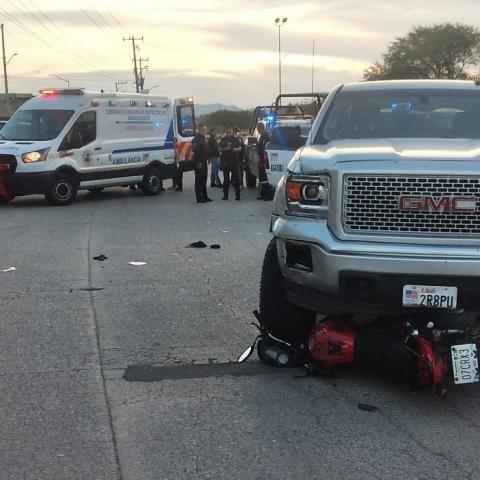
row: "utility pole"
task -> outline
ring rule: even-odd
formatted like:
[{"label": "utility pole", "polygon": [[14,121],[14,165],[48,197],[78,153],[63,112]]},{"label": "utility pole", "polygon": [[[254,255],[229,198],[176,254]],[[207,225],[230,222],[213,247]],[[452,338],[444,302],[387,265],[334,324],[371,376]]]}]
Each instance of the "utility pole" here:
[{"label": "utility pole", "polygon": [[118,92],[118,87],[119,85],[123,85],[129,83],[126,81],[118,81],[116,82],[115,83],[115,91]]},{"label": "utility pole", "polygon": [[123,41],[131,41],[132,43],[133,53],[134,71],[135,79],[136,93],[140,92],[139,91],[139,75],[137,65],[136,51],[137,47],[135,43],[137,41],[143,41],[143,36],[139,38],[135,38],[134,36],[129,36],[131,37],[125,38],[124,36]]},{"label": "utility pole", "polygon": [[140,90],[143,90],[144,88],[145,76],[144,78],[143,72],[144,70],[148,70],[148,65],[142,66],[142,62],[148,62],[149,60],[149,58],[139,58],[139,80]]},{"label": "utility pole", "polygon": [[2,57],[3,63],[4,79],[5,93],[6,105],[7,113],[9,116],[10,112],[10,103],[8,87],[7,69],[7,65],[5,49],[4,32],[4,25],[3,22],[0,26],[1,31],[2,47]]}]

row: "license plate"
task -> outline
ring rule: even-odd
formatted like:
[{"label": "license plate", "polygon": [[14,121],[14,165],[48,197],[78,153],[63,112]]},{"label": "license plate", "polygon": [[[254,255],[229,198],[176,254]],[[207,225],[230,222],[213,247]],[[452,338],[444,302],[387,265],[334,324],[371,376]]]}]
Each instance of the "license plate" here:
[{"label": "license plate", "polygon": [[480,381],[479,375],[477,353],[477,349],[475,344],[464,344],[462,345],[455,345],[451,347],[451,351],[454,379],[456,384],[462,384],[478,382]]},{"label": "license plate", "polygon": [[403,290],[403,306],[416,306],[428,308],[449,309],[455,309],[457,306],[457,287],[432,286],[418,285],[404,285]]}]

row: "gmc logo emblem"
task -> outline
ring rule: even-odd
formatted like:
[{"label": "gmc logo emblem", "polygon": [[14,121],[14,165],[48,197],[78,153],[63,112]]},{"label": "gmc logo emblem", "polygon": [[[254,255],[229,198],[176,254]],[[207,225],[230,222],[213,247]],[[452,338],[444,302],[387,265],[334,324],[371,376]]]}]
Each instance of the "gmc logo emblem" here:
[{"label": "gmc logo emblem", "polygon": [[426,212],[437,212],[441,213],[446,212],[476,212],[477,197],[447,196],[440,197],[426,196],[399,196],[399,209],[403,211],[412,212],[417,212],[421,211]]}]

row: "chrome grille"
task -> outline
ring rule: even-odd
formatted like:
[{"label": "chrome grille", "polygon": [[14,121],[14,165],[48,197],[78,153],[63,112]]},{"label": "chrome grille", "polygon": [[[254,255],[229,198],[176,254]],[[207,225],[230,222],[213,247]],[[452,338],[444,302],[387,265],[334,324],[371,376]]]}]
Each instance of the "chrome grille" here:
[{"label": "chrome grille", "polygon": [[[369,176],[349,175],[344,178],[343,229],[348,233],[414,234],[421,235],[431,234],[442,235],[480,235],[480,177],[381,176]],[[442,212],[430,211],[408,212],[399,210],[399,199],[401,195],[416,196],[431,196],[437,198],[447,196],[465,196],[477,198],[476,212]]]}]

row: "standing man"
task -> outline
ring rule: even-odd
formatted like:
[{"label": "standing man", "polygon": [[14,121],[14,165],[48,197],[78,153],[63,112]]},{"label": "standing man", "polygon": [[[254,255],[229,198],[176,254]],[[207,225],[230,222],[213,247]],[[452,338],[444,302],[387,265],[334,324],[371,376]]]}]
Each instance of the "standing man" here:
[{"label": "standing man", "polygon": [[212,201],[207,194],[207,187],[206,187],[208,175],[208,167],[209,151],[206,136],[208,131],[207,126],[203,124],[199,124],[197,133],[192,142],[192,149],[194,157],[195,167],[195,192],[197,203],[204,203]]},{"label": "standing man", "polygon": [[261,121],[257,125],[257,131],[259,135],[257,141],[257,152],[259,159],[258,169],[259,171],[259,175],[260,193],[257,199],[262,200],[266,200],[270,199],[270,190],[268,184],[268,180],[265,169],[263,160],[266,144],[270,141],[270,137],[268,133],[265,128],[265,126]]},{"label": "standing man", "polygon": [[219,149],[221,154],[220,161],[224,179],[223,184],[223,189],[224,195],[223,200],[228,200],[230,183],[233,183],[236,195],[234,200],[240,200],[240,186],[238,176],[240,165],[240,160],[241,144],[240,140],[233,135],[233,131],[231,127],[227,127],[226,132],[219,144]]},{"label": "standing man", "polygon": [[210,187],[223,187],[219,176],[219,158],[220,156],[218,142],[215,133],[215,129],[211,128],[209,134],[208,140],[209,154],[209,160],[211,164],[211,180]]},{"label": "standing man", "polygon": [[239,164],[238,179],[240,187],[240,188],[244,188],[243,181],[243,173],[244,167],[245,151],[246,147],[245,146],[244,140],[238,127],[234,127],[233,132],[235,137],[238,138],[241,144],[241,150],[239,153]]}]

